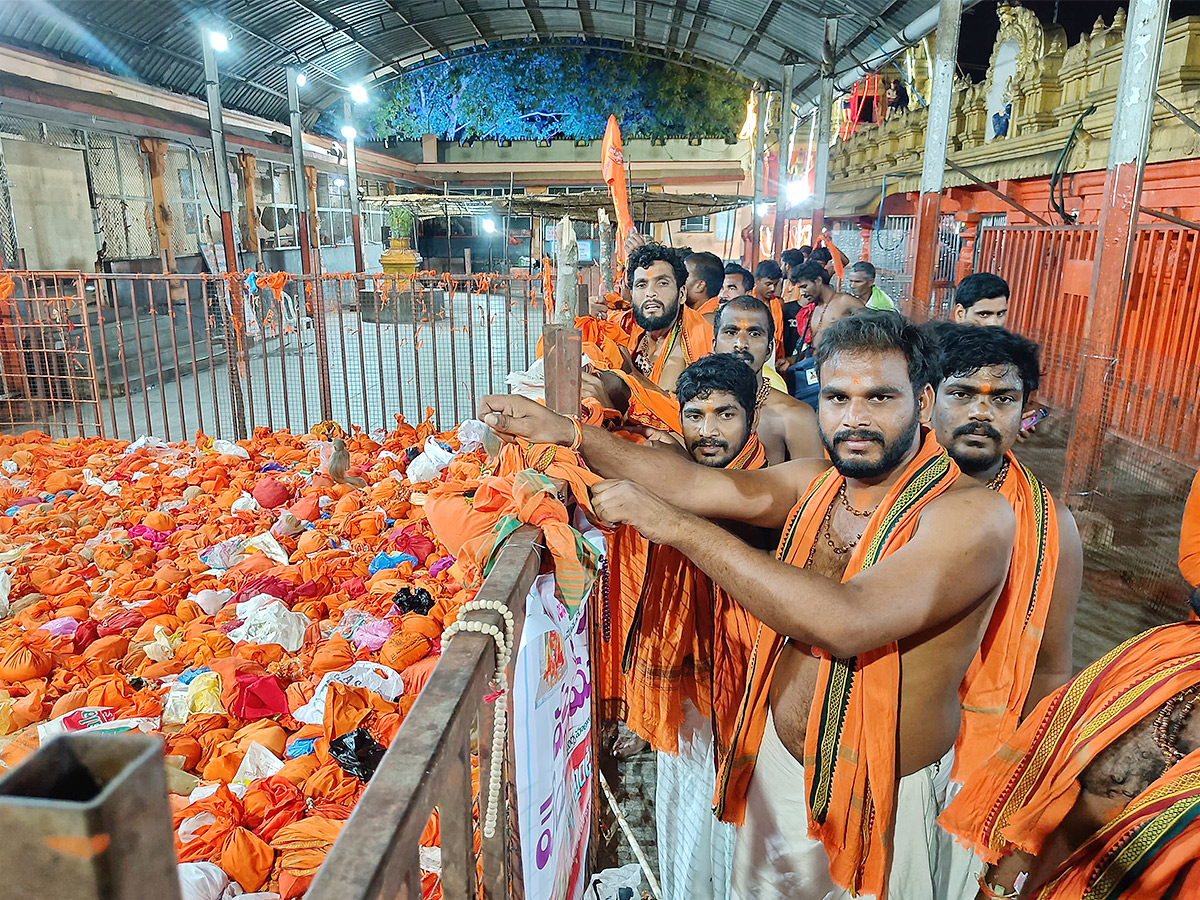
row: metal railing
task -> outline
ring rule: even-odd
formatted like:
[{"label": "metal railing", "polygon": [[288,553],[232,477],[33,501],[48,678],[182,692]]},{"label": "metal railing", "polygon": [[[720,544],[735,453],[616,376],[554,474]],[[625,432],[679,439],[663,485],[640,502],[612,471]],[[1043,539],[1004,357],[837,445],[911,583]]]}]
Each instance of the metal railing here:
[{"label": "metal railing", "polygon": [[471,416],[481,395],[504,390],[507,373],[530,366],[548,312],[529,279],[513,276],[358,275],[284,276],[271,287],[239,277],[14,272],[12,296],[0,306],[0,365],[4,377],[0,427],[13,431],[37,428],[59,437],[98,435],[131,440],[148,433],[169,441],[190,439],[197,430],[225,439],[245,438],[256,426],[302,433],[318,422],[330,420],[369,431],[394,428],[396,414],[416,423],[431,409],[439,428]]},{"label": "metal railing", "polygon": [[[448,642],[437,665],[400,728],[305,896],[310,900],[374,900],[378,898],[417,900],[422,896],[419,838],[436,804],[441,837],[441,883],[445,900],[472,900],[477,896],[475,822],[483,820],[490,771],[494,706],[483,698],[495,666],[495,644],[489,635],[463,631]],[[539,530],[525,525],[510,538],[480,590],[478,599],[503,601],[514,614],[514,660],[524,619],[524,601],[540,565]],[[512,884],[520,897],[520,849],[515,844],[515,799],[507,776],[495,836],[480,843],[483,897],[508,898]],[[473,812],[471,765],[473,728],[478,748],[480,781],[478,809]],[[468,617],[504,628],[499,612],[467,613]],[[506,766],[511,766],[511,742]]]}]

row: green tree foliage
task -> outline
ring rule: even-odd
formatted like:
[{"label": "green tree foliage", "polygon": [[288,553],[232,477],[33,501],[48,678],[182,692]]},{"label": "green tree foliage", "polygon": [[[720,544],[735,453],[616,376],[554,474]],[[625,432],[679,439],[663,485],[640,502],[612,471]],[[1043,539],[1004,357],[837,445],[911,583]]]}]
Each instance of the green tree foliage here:
[{"label": "green tree foliage", "polygon": [[427,132],[446,140],[491,139],[600,138],[609,115],[616,114],[625,136],[734,136],[740,126],[748,87],[683,66],[581,44],[577,46],[546,48],[533,46],[456,56],[441,63],[411,71],[382,87],[370,123],[370,138],[418,139]]}]

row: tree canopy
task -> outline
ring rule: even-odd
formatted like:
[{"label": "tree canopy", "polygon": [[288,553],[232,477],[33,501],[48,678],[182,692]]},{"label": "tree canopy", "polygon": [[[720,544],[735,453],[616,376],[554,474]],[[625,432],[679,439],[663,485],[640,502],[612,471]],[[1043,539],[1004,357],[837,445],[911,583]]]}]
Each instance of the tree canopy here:
[{"label": "tree canopy", "polygon": [[370,123],[368,137],[416,139],[429,132],[444,140],[497,139],[594,139],[602,136],[608,116],[615,113],[625,136],[680,136],[732,137],[738,132],[744,112],[747,88],[728,80],[674,63],[622,53],[615,49],[582,45],[549,48],[533,46],[481,53],[466,53],[410,71],[380,88]]}]

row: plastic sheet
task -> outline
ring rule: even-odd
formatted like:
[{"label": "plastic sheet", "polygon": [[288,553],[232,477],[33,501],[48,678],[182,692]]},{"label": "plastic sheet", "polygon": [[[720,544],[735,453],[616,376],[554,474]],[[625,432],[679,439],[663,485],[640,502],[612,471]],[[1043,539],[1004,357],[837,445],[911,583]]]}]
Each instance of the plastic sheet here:
[{"label": "plastic sheet", "polygon": [[374,774],[387,749],[372,738],[367,730],[361,728],[349,732],[331,741],[329,747],[329,754],[342,768],[345,773],[368,783]]}]

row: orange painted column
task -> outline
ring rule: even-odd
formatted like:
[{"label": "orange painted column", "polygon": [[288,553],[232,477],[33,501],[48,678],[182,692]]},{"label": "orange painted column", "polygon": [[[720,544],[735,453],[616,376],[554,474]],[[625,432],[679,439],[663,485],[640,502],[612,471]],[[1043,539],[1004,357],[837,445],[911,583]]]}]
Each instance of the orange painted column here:
[{"label": "orange painted column", "polygon": [[1101,207],[1089,303],[1084,326],[1084,338],[1074,397],[1074,418],[1062,484],[1069,503],[1096,490],[1110,416],[1109,405],[1118,358],[1121,321],[1128,290],[1145,164],[1155,104],[1155,97],[1170,0],[1133,0],[1129,6],[1106,178]]}]

